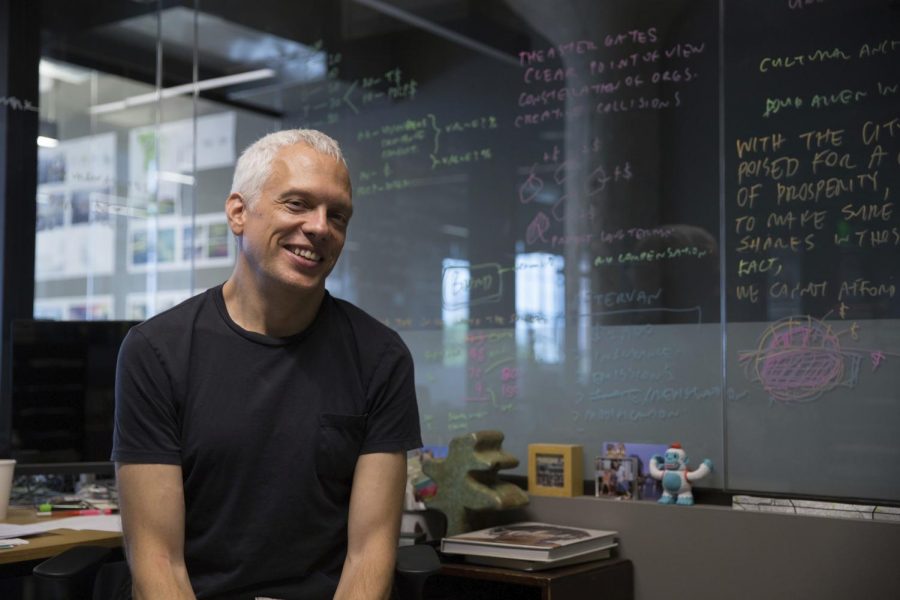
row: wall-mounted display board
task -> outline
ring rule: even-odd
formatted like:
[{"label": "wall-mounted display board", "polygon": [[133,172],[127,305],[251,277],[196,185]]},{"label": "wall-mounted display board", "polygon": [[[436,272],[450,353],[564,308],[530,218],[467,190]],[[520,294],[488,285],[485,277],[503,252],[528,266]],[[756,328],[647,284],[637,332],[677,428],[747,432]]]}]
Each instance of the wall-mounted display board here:
[{"label": "wall-mounted display board", "polygon": [[724,170],[725,194],[721,216],[725,227],[726,376],[729,383],[749,383],[750,395],[726,404],[727,481],[730,487],[897,500],[900,490],[888,475],[892,461],[900,459],[900,388],[897,367],[900,360],[900,303],[895,292],[900,274],[900,215],[897,210],[900,169],[900,5],[868,0],[849,2],[727,2],[725,7]]},{"label": "wall-mounted display board", "polygon": [[707,1],[436,3],[432,11],[379,2],[350,3],[340,39],[321,44],[331,76],[294,94],[296,118],[285,124],[323,127],[344,143],[354,179],[356,214],[332,288],[399,330],[414,354],[424,437],[429,444],[444,444],[461,432],[495,427],[506,433],[505,447],[524,459],[528,443],[578,443],[592,459],[605,441],[683,444],[695,464],[710,457],[716,466],[705,486],[765,493],[900,500],[900,484],[886,476],[900,456],[900,328],[895,290],[900,254],[895,196],[900,187],[899,10],[889,0],[726,2]]},{"label": "wall-mounted display board", "polygon": [[[733,491],[900,502],[900,481],[890,475],[900,460],[900,306],[896,293],[900,259],[900,12],[896,0],[320,0],[309,2],[204,0],[197,11],[180,6],[132,8],[147,13],[93,29],[94,38],[79,51],[79,37],[68,34],[58,60],[115,61],[122,46],[142,42],[145,57],[162,48],[165,85],[184,84],[178,73],[208,81],[270,69],[255,81],[200,92],[235,111],[233,145],[237,152],[273,126],[321,128],[342,142],[353,179],[355,212],[343,256],[328,282],[333,294],[356,303],[400,332],[413,353],[424,440],[439,447],[463,432],[499,428],[525,474],[529,443],[582,445],[586,480],[607,443],[683,445],[695,465],[710,457],[715,470],[701,485]],[[218,207],[229,187],[224,176],[203,171],[196,178],[197,203]],[[196,143],[197,164],[214,150]],[[120,113],[98,113],[95,120],[124,119]]]}]

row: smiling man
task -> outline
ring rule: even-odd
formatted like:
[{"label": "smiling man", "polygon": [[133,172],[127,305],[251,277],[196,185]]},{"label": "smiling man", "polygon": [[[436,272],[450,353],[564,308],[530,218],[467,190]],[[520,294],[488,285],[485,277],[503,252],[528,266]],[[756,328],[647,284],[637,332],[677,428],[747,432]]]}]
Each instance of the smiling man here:
[{"label": "smiling man", "polygon": [[133,328],[123,344],[118,363],[114,450],[126,545],[135,598],[385,598],[390,594],[406,473],[405,450],[421,446],[412,360],[399,336],[356,307],[329,295],[324,285],[343,248],[353,208],[349,175],[337,142],[315,130],[291,130],[272,133],[248,147],[239,159],[225,211],[239,250],[233,273],[227,281]]}]

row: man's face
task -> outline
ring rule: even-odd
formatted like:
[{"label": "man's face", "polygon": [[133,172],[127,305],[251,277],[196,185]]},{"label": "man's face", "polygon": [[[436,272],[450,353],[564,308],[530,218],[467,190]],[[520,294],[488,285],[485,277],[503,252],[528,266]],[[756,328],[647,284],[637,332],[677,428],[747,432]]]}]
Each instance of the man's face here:
[{"label": "man's face", "polygon": [[229,198],[228,207],[229,219],[234,233],[241,236],[243,258],[261,283],[288,286],[299,291],[324,291],[325,280],[336,264],[343,247],[352,210],[349,176],[344,165],[332,157],[321,154],[303,143],[281,148],[272,163],[272,171],[259,196],[249,204]]}]

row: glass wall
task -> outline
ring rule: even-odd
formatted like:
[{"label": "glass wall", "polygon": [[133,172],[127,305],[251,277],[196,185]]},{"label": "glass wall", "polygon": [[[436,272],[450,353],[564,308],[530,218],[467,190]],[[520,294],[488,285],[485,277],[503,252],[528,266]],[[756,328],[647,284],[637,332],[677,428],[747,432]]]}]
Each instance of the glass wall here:
[{"label": "glass wall", "polygon": [[[879,479],[896,455],[898,369],[888,368],[900,343],[895,275],[900,236],[890,190],[898,189],[896,110],[896,23],[885,0],[835,0],[805,8],[798,2],[726,0],[317,0],[193,1],[93,0],[89,4],[43,0],[43,46],[38,207],[35,315],[64,319],[127,319],[147,317],[228,278],[235,250],[222,214],[237,154],[260,135],[280,128],[313,127],[340,140],[350,165],[355,212],[343,253],[328,288],[399,331],[413,354],[425,440],[439,446],[464,430],[497,429],[507,434],[506,448],[522,458],[533,440],[577,442],[595,457],[605,442],[678,442],[719,465],[707,485],[779,492],[896,499],[897,485]],[[839,483],[787,459],[821,447],[841,459]]]},{"label": "glass wall", "polygon": [[[34,314],[37,318],[64,320],[145,319],[226,278],[233,262],[235,249],[223,212],[235,159],[243,144],[280,126],[277,111],[259,109],[238,99],[253,86],[271,84],[276,77],[272,67],[258,68],[272,57],[251,50],[265,44],[265,35],[187,7],[161,8],[154,3],[105,2],[100,13],[77,29],[67,22],[74,17],[72,4],[47,2],[40,72],[40,114]],[[323,76],[322,60],[309,50],[310,76]]]},{"label": "glass wall", "polygon": [[[345,249],[327,287],[400,332],[413,354],[425,441],[438,446],[463,431],[498,429],[508,434],[507,449],[525,457],[527,441],[540,438],[594,444],[614,440],[680,439],[701,454],[720,458],[722,441],[719,229],[716,120],[707,119],[717,108],[717,2],[565,2],[555,11],[544,1],[378,0],[137,2],[130,0],[96,0],[89,15],[60,0],[45,0],[41,116],[45,131],[39,166],[35,315],[59,319],[143,319],[228,278],[236,249],[222,213],[237,155],[266,132],[299,126],[321,129],[341,142],[351,170],[354,212]],[[699,390],[681,407],[670,400],[687,389]],[[692,362],[698,347],[709,359]]]}]

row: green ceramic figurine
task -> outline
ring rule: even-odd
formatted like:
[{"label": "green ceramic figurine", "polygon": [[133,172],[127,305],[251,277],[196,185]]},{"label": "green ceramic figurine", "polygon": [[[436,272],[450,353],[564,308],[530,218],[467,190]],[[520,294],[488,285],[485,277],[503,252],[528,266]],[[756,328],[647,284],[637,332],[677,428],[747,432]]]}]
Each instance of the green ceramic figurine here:
[{"label": "green ceramic figurine", "polygon": [[512,483],[500,481],[497,476],[499,469],[515,468],[519,462],[517,458],[500,449],[504,436],[500,431],[487,430],[469,433],[451,440],[447,457],[428,461],[423,464],[423,470],[437,485],[437,495],[425,499],[426,506],[438,509],[446,515],[448,523],[447,537],[472,530],[466,510],[503,510],[521,507],[528,503],[528,497],[525,491]]}]

